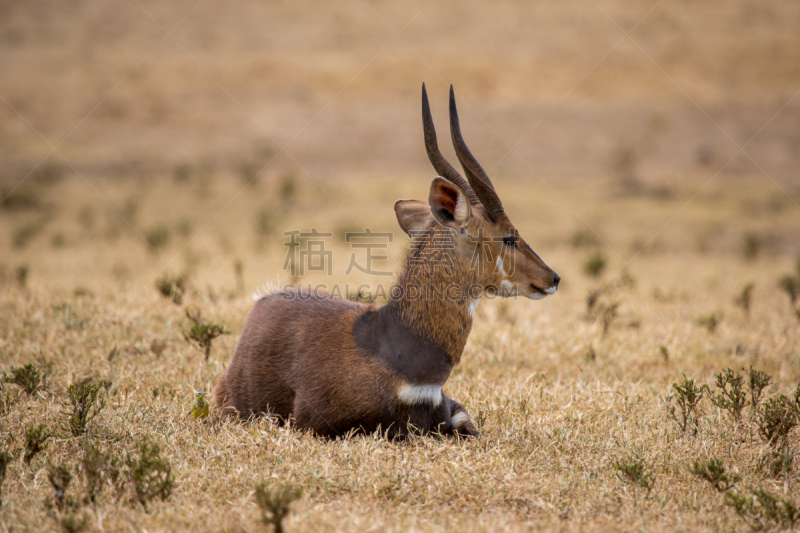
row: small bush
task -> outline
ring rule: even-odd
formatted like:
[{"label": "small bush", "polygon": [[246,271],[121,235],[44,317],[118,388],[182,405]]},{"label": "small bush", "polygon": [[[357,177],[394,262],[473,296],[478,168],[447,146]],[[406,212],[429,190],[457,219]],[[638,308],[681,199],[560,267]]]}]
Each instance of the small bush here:
[{"label": "small bush", "polygon": [[167,346],[167,342],[162,339],[154,339],[150,344],[150,349],[153,354],[159,359]]},{"label": "small bush", "polygon": [[62,515],[58,521],[59,524],[66,533],[80,533],[89,527],[89,516],[84,513],[79,516],[74,512],[70,512]]},{"label": "small bush", "polygon": [[770,472],[773,476],[778,477],[782,475],[787,478],[792,469],[792,464],[797,453],[790,449],[788,442],[785,442],[782,451],[772,456],[775,458],[770,466]]},{"label": "small bush", "polygon": [[652,469],[648,468],[642,458],[635,455],[630,455],[622,460],[613,462],[612,465],[617,471],[618,477],[622,480],[630,483],[637,487],[645,490],[645,498],[649,495],[655,483],[655,476]]},{"label": "small bush", "polygon": [[283,178],[280,185],[280,189],[279,193],[283,204],[288,207],[294,200],[297,192],[297,185],[295,176],[291,173],[287,173]]},{"label": "small bush", "polygon": [[584,264],[583,268],[585,273],[589,276],[595,278],[599,277],[604,271],[607,265],[607,258],[600,252],[596,252],[589,257]]},{"label": "small bush", "polygon": [[600,242],[598,238],[594,232],[588,229],[579,229],[572,233],[569,239],[570,244],[576,248],[599,246]]},{"label": "small bush", "polygon": [[669,360],[669,351],[666,345],[660,345],[659,348],[659,353],[666,364]]},{"label": "small bush", "polygon": [[711,402],[716,406],[727,411],[733,420],[737,421],[741,419],[742,412],[747,403],[747,396],[744,390],[744,376],[738,374],[729,368],[724,370],[716,376],[716,382],[717,394],[711,393],[709,395]]},{"label": "small bush", "polygon": [[0,382],[0,417],[6,416],[19,399],[19,391],[15,390],[5,390],[4,383],[1,379]]},{"label": "small bush", "polygon": [[86,494],[85,499],[94,504],[106,485],[112,485],[120,492],[123,479],[121,473],[121,461],[111,452],[103,453],[90,442],[85,441],[80,459],[81,471],[84,477]]},{"label": "small bush", "polygon": [[66,467],[49,465],[48,470],[48,478],[55,492],[55,506],[58,512],[53,512],[50,500],[45,501],[48,513],[55,520],[62,530],[68,533],[77,533],[86,529],[89,523],[89,519],[86,513],[78,514],[80,504],[71,497],[67,495],[67,490],[72,480],[72,475]]},{"label": "small bush", "polygon": [[742,251],[744,258],[748,261],[752,261],[756,259],[762,246],[762,242],[758,235],[752,233],[745,235],[743,241]]},{"label": "small bush", "polygon": [[26,445],[24,457],[23,459],[26,464],[30,464],[32,458],[47,447],[47,441],[51,435],[43,423],[37,426],[30,426],[26,431]]},{"label": "small bush", "polygon": [[597,358],[597,354],[592,344],[590,344],[586,352],[586,358],[587,362],[594,362]]},{"label": "small bush", "polygon": [[147,230],[144,236],[149,246],[155,251],[157,251],[165,247],[169,242],[171,238],[171,232],[166,226],[160,225]]},{"label": "small bush", "polygon": [[20,288],[24,289],[26,288],[30,270],[28,265],[20,265],[14,270],[15,277]]},{"label": "small bush", "polygon": [[793,308],[800,294],[800,282],[797,278],[790,275],[786,275],[779,279],[779,286],[787,295],[789,297],[791,305]]},{"label": "small bush", "polygon": [[40,390],[44,390],[47,384],[46,379],[47,376],[38,370],[34,364],[30,363],[22,367],[12,367],[10,376],[4,373],[3,377],[3,381],[7,383],[11,383],[18,386],[29,396]]},{"label": "small bush", "polygon": [[188,283],[184,276],[171,276],[165,273],[165,274],[156,279],[156,288],[163,297],[171,299],[175,304],[179,305],[183,302],[183,297],[188,287]]},{"label": "small bush", "polygon": [[759,414],[758,420],[759,432],[766,442],[774,446],[785,442],[793,428],[797,426],[798,422],[793,403],[787,396],[782,394],[778,396],[767,400]]},{"label": "small bush", "polygon": [[290,505],[302,495],[302,488],[288,485],[282,484],[273,490],[269,490],[264,482],[255,487],[255,500],[262,512],[262,519],[264,523],[274,525],[274,533],[283,533],[283,521],[290,511]]},{"label": "small bush", "polygon": [[2,209],[10,211],[15,210],[30,210],[40,206],[40,195],[38,191],[30,187],[21,187],[11,190],[5,187],[0,190],[0,205]]},{"label": "small bush", "polygon": [[763,395],[764,389],[771,383],[771,377],[764,372],[755,370],[751,365],[748,372],[751,401],[751,410],[755,413],[758,409]]},{"label": "small bush", "polygon": [[209,359],[212,343],[214,339],[224,334],[229,334],[230,332],[225,330],[223,325],[215,324],[207,324],[202,321],[199,311],[195,310],[187,309],[186,315],[193,323],[189,330],[184,329],[183,334],[186,341],[193,345],[205,354],[206,362]]},{"label": "small bush", "polygon": [[160,457],[160,448],[158,444],[146,438],[138,442],[137,448],[139,453],[138,457],[128,457],[128,472],[135,491],[136,500],[144,507],[153,499],[159,498],[163,501],[169,498],[174,487],[174,481],[169,462]]},{"label": "small bush", "polygon": [[630,289],[634,289],[637,284],[637,280],[630,271],[626,268],[624,268],[619,277],[619,286]]},{"label": "small bush", "polygon": [[699,462],[693,461],[691,472],[696,476],[707,481],[719,492],[725,492],[734,486],[741,478],[736,474],[727,473],[723,461],[713,458],[706,461]]},{"label": "small bush", "polygon": [[56,467],[49,465],[47,477],[55,491],[55,500],[56,506],[60,511],[63,510],[67,502],[66,493],[73,477],[67,468],[62,466]]},{"label": "small bush", "polygon": [[747,522],[753,531],[761,531],[777,527],[790,530],[794,529],[795,524],[800,523],[800,505],[791,500],[777,497],[760,488],[756,489],[750,488],[751,496],[745,496],[729,492],[725,494],[725,505],[732,507],[737,514]]},{"label": "small bush", "polygon": [[[698,420],[697,407],[704,394],[705,388],[696,386],[694,380],[684,377],[683,383],[673,383],[672,388],[680,411],[678,412],[673,404],[669,406],[669,413],[674,420],[678,423],[681,430],[685,432],[693,421],[694,424],[694,433],[697,433]],[[671,401],[673,397],[672,394],[669,399]]]},{"label": "small bush", "polygon": [[258,213],[256,219],[256,231],[259,236],[264,237],[268,236],[273,232],[276,217],[272,209],[268,207],[263,207]]},{"label": "small bush", "polygon": [[611,290],[607,285],[591,292],[587,296],[587,313],[591,316],[596,316],[594,310],[600,299],[606,292],[611,292]]},{"label": "small bush", "polygon": [[603,327],[603,336],[606,336],[613,322],[618,315],[619,302],[613,302],[608,304],[600,304],[597,309],[597,312],[601,320]]},{"label": "small bush", "polygon": [[722,313],[712,313],[710,314],[699,318],[697,322],[699,326],[705,327],[709,333],[714,333],[719,325],[722,319]]},{"label": "small bush", "polygon": [[739,296],[735,299],[734,304],[742,308],[744,312],[746,317],[749,318],[750,311],[752,300],[752,294],[754,287],[754,283],[750,282],[742,290]]},{"label": "small bush", "polygon": [[84,380],[73,383],[69,386],[67,392],[68,403],[65,404],[64,417],[67,420],[65,425],[73,436],[79,436],[86,433],[89,425],[100,413],[105,406],[105,401],[99,397],[99,386],[90,380]]}]

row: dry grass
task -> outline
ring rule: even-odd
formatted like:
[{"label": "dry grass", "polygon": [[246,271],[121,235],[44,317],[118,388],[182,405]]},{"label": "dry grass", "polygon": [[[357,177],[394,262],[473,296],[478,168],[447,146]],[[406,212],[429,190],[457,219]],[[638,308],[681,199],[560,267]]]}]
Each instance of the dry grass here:
[{"label": "dry grass", "polygon": [[[130,278],[115,279],[112,264],[89,266],[92,280],[63,269],[48,281],[46,257],[82,262],[92,256],[108,262],[106,254],[92,255],[102,236],[64,248],[28,249],[31,271],[27,289],[7,278],[2,295],[2,357],[5,371],[31,362],[49,371],[47,390],[19,396],[3,417],[2,448],[14,453],[3,488],[2,522],[6,528],[57,528],[55,518],[74,511],[48,511],[44,501],[55,498],[48,476],[48,464],[67,467],[74,477],[66,493],[78,502],[89,490],[78,463],[85,441],[106,452],[135,454],[141,438],[153,439],[170,465],[175,484],[169,499],[153,499],[144,509],[130,484],[102,489],[94,503],[80,504],[73,513],[78,524],[85,514],[89,529],[210,530],[262,530],[254,493],[256,484],[300,486],[304,492],[285,521],[286,530],[387,530],[647,529],[722,530],[746,527],[714,488],[692,474],[693,462],[719,457],[741,479],[734,490],[762,487],[777,495],[800,488],[796,463],[787,477],[770,471],[772,456],[748,410],[736,426],[705,398],[701,403],[697,434],[682,432],[667,412],[670,385],[686,376],[713,387],[716,374],[728,366],[738,371],[751,365],[774,377],[767,394],[791,393],[800,379],[800,324],[777,280],[793,268],[791,257],[784,254],[747,262],[738,251],[706,253],[676,249],[652,251],[633,260],[623,281],[613,281],[621,266],[609,250],[609,270],[598,280],[585,276],[581,259],[593,253],[571,245],[571,231],[560,231],[553,222],[533,227],[521,206],[536,199],[510,198],[507,208],[534,244],[566,280],[557,296],[541,301],[490,301],[478,306],[476,323],[462,362],[448,382],[448,392],[464,403],[480,424],[481,438],[464,442],[431,437],[391,443],[373,435],[326,442],[262,420],[249,423],[195,421],[189,412],[194,390],[209,390],[226,365],[252,301],[236,292],[236,267],[202,246],[208,260],[195,268],[180,306],[158,290],[159,259],[130,233],[110,244],[119,254],[112,260],[130,265]],[[279,273],[285,254],[277,235],[266,244],[257,242],[259,202],[237,213],[246,222],[231,245],[244,264],[248,287]],[[89,378],[101,384],[106,405],[84,435],[75,437],[63,427],[71,411],[64,406],[68,385]],[[210,360],[183,339],[189,306],[235,333],[214,340]],[[654,476],[650,493],[625,481],[613,464],[637,456]],[[26,428],[42,423],[53,433],[46,446],[27,466],[21,459]],[[586,295],[606,283],[600,302],[618,302],[618,310],[605,336],[603,319],[586,314]],[[336,206],[313,205],[288,215],[323,228],[324,219],[336,216]],[[749,318],[735,302],[747,280],[755,279]],[[333,238],[336,264],[342,272],[350,258],[342,239]],[[713,333],[696,322],[713,311],[723,317]],[[387,204],[377,222],[389,229],[392,203]],[[79,184],[66,182],[58,187],[66,199]],[[381,196],[365,181],[359,194]],[[393,244],[393,258],[407,244],[404,238]],[[76,291],[67,289],[75,277],[86,283]],[[792,451],[799,449],[796,429],[790,439]],[[338,273],[333,281],[356,283]],[[650,200],[632,198],[631,208]],[[624,243],[622,230],[610,234]]]},{"label": "dry grass", "polygon": [[[610,55],[582,79],[653,5],[645,2],[456,4],[442,0],[431,4],[259,2],[203,3],[173,36],[245,108],[249,116],[168,39],[83,122],[79,122],[164,36],[135,3],[79,2],[74,10],[50,2],[6,2],[0,8],[0,117],[0,373],[32,363],[46,378],[26,392],[7,382],[0,391],[0,464],[4,465],[0,530],[260,531],[268,514],[257,504],[302,489],[283,524],[290,531],[744,530],[760,524],[748,508],[742,519],[726,501],[759,490],[800,503],[800,459],[782,470],[775,463],[800,451],[800,430],[793,428],[783,446],[766,444],[759,418],[746,406],[737,422],[705,396],[685,432],[670,415],[676,384],[686,377],[714,389],[719,372],[753,367],[773,377],[766,396],[792,395],[800,378],[800,315],[788,295],[798,286],[798,101],[790,102],[747,148],[754,163],[737,148],[666,75],[665,71],[738,143],[745,143],[788,101],[800,82],[796,2],[662,2],[631,35]],[[324,441],[262,419],[246,423],[220,421],[215,412],[203,422],[190,415],[195,390],[209,390],[225,368],[252,303],[246,292],[288,279],[282,233],[294,229],[333,231],[334,277],[308,275],[301,282],[374,286],[391,280],[345,272],[351,252],[343,233],[364,227],[396,233],[381,270],[393,270],[409,240],[398,231],[391,205],[399,198],[425,198],[432,175],[422,147],[418,90],[428,80],[435,120],[444,133],[446,83],[456,83],[467,140],[488,169],[520,233],[564,279],[557,295],[542,301],[483,301],[463,359],[445,387],[475,418],[483,435],[469,442],[429,437],[393,442],[371,435]],[[183,337],[193,326],[188,314],[232,333],[212,339],[209,359]],[[140,2],[169,31],[196,3]],[[25,462],[27,432],[43,424],[41,448]],[[377,15],[398,30],[422,13],[366,70],[359,72],[394,35]],[[72,167],[50,151],[31,125],[54,145],[81,123],[59,148]],[[74,420],[79,402],[92,403],[96,417]],[[76,394],[87,383],[97,384],[99,396]],[[257,176],[286,142],[298,139]]]}]

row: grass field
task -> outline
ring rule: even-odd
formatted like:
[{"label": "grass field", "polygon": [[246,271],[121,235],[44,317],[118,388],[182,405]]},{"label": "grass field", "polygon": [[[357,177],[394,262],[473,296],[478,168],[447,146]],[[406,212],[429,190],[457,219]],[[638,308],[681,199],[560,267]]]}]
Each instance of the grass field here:
[{"label": "grass field", "polygon": [[[610,531],[745,531],[758,528],[800,530],[788,504],[800,505],[800,430],[790,424],[800,416],[800,310],[789,298],[791,278],[800,294],[800,158],[798,8],[794,2],[633,2],[501,3],[455,2],[317,4],[242,1],[229,5],[207,2],[78,2],[73,9],[49,2],[8,2],[0,6],[0,291],[0,373],[33,364],[47,383],[5,384],[0,392],[0,531],[265,531],[256,487],[303,489],[284,522],[285,531]],[[346,272],[352,250],[343,233],[364,228],[395,234],[378,269],[396,271],[409,242],[394,220],[396,198],[426,198],[433,173],[425,157],[419,117],[419,87],[426,80],[443,151],[453,161],[446,133],[446,85],[455,83],[466,139],[491,174],[509,215],[530,245],[564,278],[557,294],[542,301],[482,301],[461,363],[444,388],[476,419],[482,436],[467,442],[430,436],[394,442],[370,435],[324,441],[262,419],[245,423],[220,420],[212,402],[209,419],[194,421],[190,405],[196,390],[209,390],[225,369],[259,287],[289,282],[283,231],[331,231],[332,277],[313,272],[295,282],[346,287],[391,285],[391,278]],[[751,367],[772,377],[757,408],[745,406],[740,420],[713,402],[718,374],[729,368],[748,379]],[[187,311],[230,332],[214,340],[209,360],[183,337],[191,325]],[[97,385],[99,413],[83,430],[68,399],[84,382]],[[693,379],[703,396],[684,425],[675,386]],[[723,460],[729,480],[717,489],[694,471],[711,459]],[[164,297],[156,285],[179,275],[185,280],[181,298]],[[33,456],[28,431],[42,425],[49,437]]]}]

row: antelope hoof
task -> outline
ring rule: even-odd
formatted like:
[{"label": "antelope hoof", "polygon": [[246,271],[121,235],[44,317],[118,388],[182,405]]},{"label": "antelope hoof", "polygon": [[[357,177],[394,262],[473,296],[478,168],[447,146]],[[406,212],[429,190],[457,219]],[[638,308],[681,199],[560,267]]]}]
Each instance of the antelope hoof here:
[{"label": "antelope hoof", "polygon": [[460,436],[469,437],[475,437],[479,436],[479,432],[472,422],[471,418],[465,410],[458,410],[451,415],[451,424],[453,433]]}]

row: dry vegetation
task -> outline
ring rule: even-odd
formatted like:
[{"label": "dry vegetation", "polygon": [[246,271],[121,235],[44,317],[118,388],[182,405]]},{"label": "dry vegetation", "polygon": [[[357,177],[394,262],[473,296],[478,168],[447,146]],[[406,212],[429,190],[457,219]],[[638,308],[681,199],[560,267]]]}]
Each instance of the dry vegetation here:
[{"label": "dry vegetation", "polygon": [[[3,2],[0,11],[0,288],[0,530],[295,531],[735,530],[800,528],[800,399],[800,263],[799,100],[790,100],[800,86],[797,2],[661,2],[627,38],[619,42],[656,2],[367,3],[361,0],[329,7],[291,2],[203,3],[159,46],[161,39],[195,7],[195,2],[108,2],[78,2],[73,10],[50,2]],[[430,436],[391,443],[375,434],[324,441],[262,419],[240,424],[211,417],[197,422],[190,413],[195,390],[209,390],[226,367],[258,287],[292,279],[284,267],[284,230],[332,231],[333,278],[311,273],[300,282],[375,286],[391,280],[346,271],[352,251],[343,234],[363,227],[396,233],[381,270],[394,270],[409,240],[398,231],[392,208],[396,198],[425,198],[432,175],[424,155],[419,114],[419,87],[427,80],[435,118],[444,130],[446,84],[453,82],[463,102],[465,136],[487,168],[522,235],[563,278],[558,294],[543,301],[483,301],[464,358],[445,388],[473,415],[483,435],[467,442]]]}]

